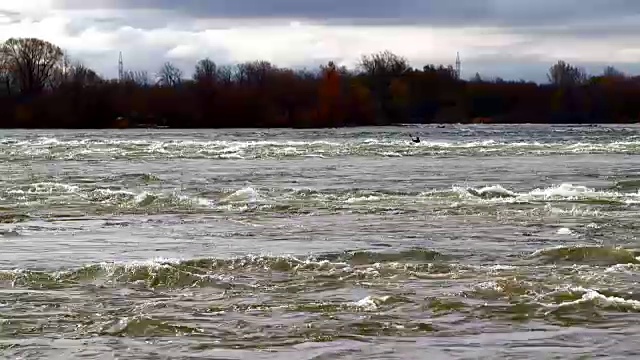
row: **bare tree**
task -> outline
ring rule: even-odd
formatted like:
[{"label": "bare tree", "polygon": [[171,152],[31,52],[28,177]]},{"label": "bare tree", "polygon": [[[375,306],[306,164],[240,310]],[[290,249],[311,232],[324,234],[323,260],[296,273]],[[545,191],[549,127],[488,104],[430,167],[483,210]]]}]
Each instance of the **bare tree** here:
[{"label": "bare tree", "polygon": [[178,85],[182,82],[182,76],[183,74],[181,70],[170,62],[165,62],[161,68],[158,74],[157,81],[158,84],[163,86],[174,87]]},{"label": "bare tree", "polygon": [[341,76],[348,76],[349,74],[349,70],[345,67],[347,66],[338,66],[334,61],[330,61],[325,65],[320,65],[320,73],[323,74],[329,72],[334,72],[340,75]]},{"label": "bare tree", "polygon": [[0,81],[2,84],[3,89],[8,96],[14,93],[14,89],[18,86],[17,85],[15,70],[14,72],[10,63],[8,63],[4,57],[0,57]]},{"label": "bare tree", "polygon": [[305,81],[310,81],[317,80],[318,78],[319,73],[314,71],[310,71],[309,69],[303,68],[304,69],[300,69],[292,70],[292,74],[296,77]]},{"label": "bare tree", "polygon": [[266,81],[269,75],[278,70],[277,67],[266,61],[252,61],[239,64],[236,66],[235,79],[238,83],[250,85],[263,85]]},{"label": "bare tree", "polygon": [[95,85],[103,81],[102,80],[101,77],[93,70],[87,67],[80,62],[76,62],[68,69],[67,76],[67,80],[68,82],[82,87]]},{"label": "bare tree", "polygon": [[36,38],[11,38],[2,45],[0,51],[0,55],[3,63],[8,71],[13,73],[23,93],[38,93],[44,90],[46,86],[50,84],[57,69],[61,66],[64,57],[61,48],[50,43]]},{"label": "bare tree", "polygon": [[571,65],[561,60],[557,64],[553,65],[549,70],[549,72],[547,76],[550,83],[557,85],[564,86],[571,86],[583,84],[589,79],[584,69],[577,67]]},{"label": "bare tree", "polygon": [[437,76],[446,78],[457,79],[457,74],[455,69],[450,65],[446,67],[442,65],[435,66],[434,64],[430,64],[423,66],[423,72],[432,74]]},{"label": "bare tree", "polygon": [[363,56],[358,64],[358,68],[367,75],[374,76],[397,76],[403,74],[411,69],[408,60],[389,51],[386,50],[382,52]]},{"label": "bare tree", "polygon": [[124,72],[123,79],[125,83],[132,83],[143,87],[147,87],[152,84],[152,80],[147,71],[131,71],[129,70]]},{"label": "bare tree", "polygon": [[625,74],[614,67],[612,66],[606,66],[603,72],[603,76],[609,78],[624,78]]},{"label": "bare tree", "polygon": [[223,84],[228,85],[232,83],[233,81],[233,70],[231,66],[227,65],[222,65],[224,66],[218,66],[216,72],[216,79]]},{"label": "bare tree", "polygon": [[59,65],[54,68],[51,75],[46,84],[46,88],[54,89],[58,87],[67,81],[68,72],[71,67],[71,59],[69,55],[63,52],[63,55],[60,61]]},{"label": "bare tree", "polygon": [[206,58],[201,60],[196,64],[195,71],[193,77],[194,81],[201,83],[206,83],[210,84],[216,82],[217,72],[217,68],[216,63],[209,59],[210,58]]},{"label": "bare tree", "polygon": [[87,67],[81,62],[77,60],[72,60],[70,56],[64,53],[60,66],[56,68],[48,86],[52,88],[56,88],[62,85],[71,84],[82,87],[89,85],[94,85],[102,80],[95,71]]},{"label": "bare tree", "polygon": [[481,83],[483,82],[483,80],[481,76],[477,71],[476,73],[470,80],[470,82]]}]

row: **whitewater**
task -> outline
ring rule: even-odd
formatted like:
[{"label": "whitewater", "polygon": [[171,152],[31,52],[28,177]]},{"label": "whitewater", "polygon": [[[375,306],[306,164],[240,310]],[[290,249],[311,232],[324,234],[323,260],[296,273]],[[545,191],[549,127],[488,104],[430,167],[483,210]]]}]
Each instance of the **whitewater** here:
[{"label": "whitewater", "polygon": [[[580,359],[596,357],[633,358],[639,355],[640,271],[640,125],[458,125],[418,125],[320,130],[264,129],[188,130],[168,129],[94,130],[0,130],[0,354],[5,358],[198,359]],[[422,143],[412,144],[410,135],[421,137]]]}]

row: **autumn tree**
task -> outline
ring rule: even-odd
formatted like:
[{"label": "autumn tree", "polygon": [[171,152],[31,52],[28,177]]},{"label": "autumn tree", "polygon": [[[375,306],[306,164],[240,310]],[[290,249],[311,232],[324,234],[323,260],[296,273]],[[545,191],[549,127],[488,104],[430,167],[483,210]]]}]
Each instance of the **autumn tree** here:
[{"label": "autumn tree", "polygon": [[390,104],[389,108],[392,113],[393,118],[397,121],[407,121],[409,117],[409,113],[410,91],[407,81],[401,78],[396,78],[391,81],[389,88],[390,98]]},{"label": "autumn tree", "polygon": [[318,102],[319,106],[318,111],[318,118],[325,123],[340,123],[344,121],[344,113],[340,111],[341,89],[341,79],[340,70],[334,62],[330,62],[325,66],[321,66],[321,79],[318,94]]},{"label": "autumn tree", "polygon": [[348,103],[350,116],[354,123],[369,125],[375,125],[377,120],[376,115],[376,111],[375,100],[369,88],[359,81],[352,81],[350,88],[350,94]]},{"label": "autumn tree", "polygon": [[36,94],[42,92],[48,84],[50,84],[57,69],[62,65],[63,55],[62,49],[57,46],[45,41],[34,38],[10,38],[1,46],[0,51],[1,61],[7,71],[11,73],[16,79],[22,93],[27,94]]}]

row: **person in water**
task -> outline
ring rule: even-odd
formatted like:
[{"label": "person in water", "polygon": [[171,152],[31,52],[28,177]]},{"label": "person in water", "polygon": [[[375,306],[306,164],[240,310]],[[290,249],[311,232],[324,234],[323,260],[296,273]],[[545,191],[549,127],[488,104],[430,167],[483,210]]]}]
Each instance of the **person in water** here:
[{"label": "person in water", "polygon": [[416,137],[415,140],[411,134],[410,135],[410,136],[412,140],[413,143],[420,143],[420,139],[417,135]]}]

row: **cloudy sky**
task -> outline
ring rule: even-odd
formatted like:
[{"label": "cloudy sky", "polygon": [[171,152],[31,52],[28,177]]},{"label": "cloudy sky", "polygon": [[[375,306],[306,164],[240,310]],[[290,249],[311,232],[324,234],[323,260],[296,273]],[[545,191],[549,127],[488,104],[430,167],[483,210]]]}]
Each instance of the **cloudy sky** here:
[{"label": "cloudy sky", "polygon": [[314,67],[331,59],[352,68],[361,55],[388,49],[409,59],[413,66],[420,67],[428,63],[453,64],[457,50],[462,56],[462,77],[469,78],[477,72],[488,77],[499,76],[509,79],[545,80],[548,67],[561,58],[596,73],[609,63],[626,72],[640,74],[640,1],[636,0],[230,0],[0,0],[0,41],[10,37],[37,37],[55,43],[105,76],[116,76],[118,53],[122,51],[126,69],[156,71],[164,61],[172,61],[190,75],[197,59],[209,57],[219,63],[228,64],[257,59],[267,60],[281,66]]}]

